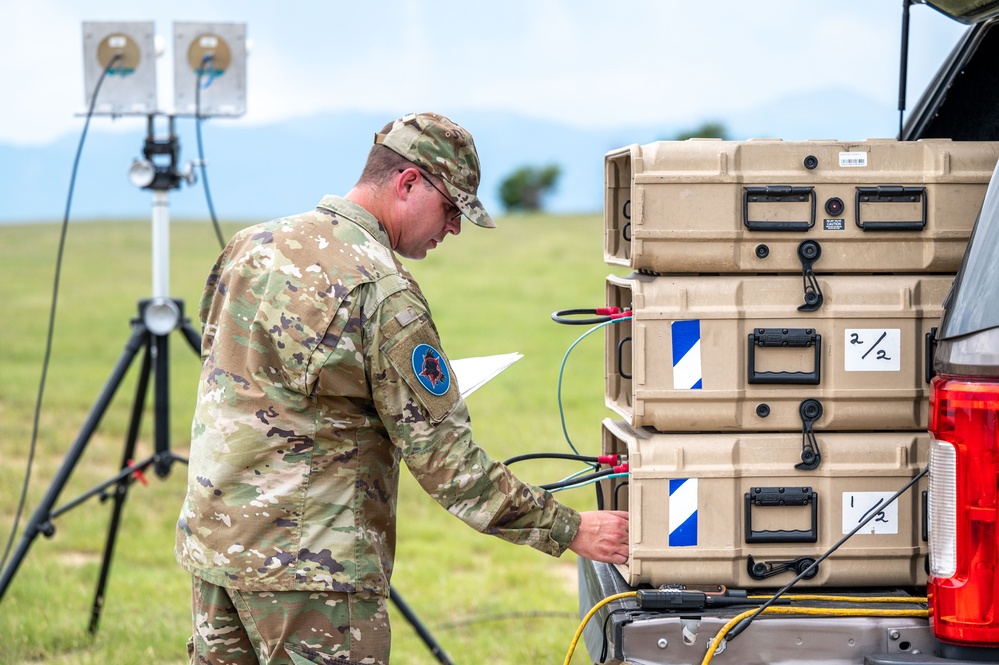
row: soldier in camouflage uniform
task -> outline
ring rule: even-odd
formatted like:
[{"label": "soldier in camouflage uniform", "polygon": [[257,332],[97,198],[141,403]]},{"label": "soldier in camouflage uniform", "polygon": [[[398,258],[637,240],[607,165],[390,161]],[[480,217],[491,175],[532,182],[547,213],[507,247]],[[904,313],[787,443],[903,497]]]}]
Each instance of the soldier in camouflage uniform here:
[{"label": "soldier in camouflage uniform", "polygon": [[469,417],[420,288],[395,255],[420,260],[449,234],[459,234],[462,214],[482,228],[495,226],[476,196],[480,171],[475,145],[467,131],[440,115],[421,112],[392,122],[378,134],[358,184],[345,197],[325,196],[315,210],[245,229],[232,239],[211,271],[201,302],[203,368],[193,426],[188,490],[178,523],[176,557],[193,576],[192,663],[388,663],[390,646],[387,599],[393,563],[399,463],[403,460],[424,489],[447,510],[477,530],[559,557],[567,548],[592,559],[622,564],[627,558],[627,513],[611,511],[578,512],[557,502],[550,493],[520,481],[502,464],[492,461],[472,440]]}]

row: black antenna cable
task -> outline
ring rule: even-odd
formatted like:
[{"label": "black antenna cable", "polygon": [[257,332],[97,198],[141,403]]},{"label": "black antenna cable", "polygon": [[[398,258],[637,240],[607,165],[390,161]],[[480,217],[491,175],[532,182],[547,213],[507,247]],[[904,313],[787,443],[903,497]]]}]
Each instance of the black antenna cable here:
[{"label": "black antenna cable", "polygon": [[202,141],[201,126],[203,118],[201,113],[200,94],[202,78],[210,65],[213,78],[215,73],[214,57],[209,53],[203,57],[197,72],[195,97],[195,112],[196,134],[198,150],[198,157],[207,204],[215,232],[221,248],[224,249],[226,245],[214,208],[208,181]]},{"label": "black antenna cable", "polygon": [[42,369],[34,412],[31,438],[25,476],[19,501],[10,534],[3,556],[0,560],[0,571],[6,565],[25,504],[36,450],[40,416],[48,367],[50,361],[63,255],[73,194],[82,151],[101,86],[106,76],[123,57],[123,52],[117,52],[110,60],[102,72],[95,86],[73,163],[57,254],[56,266]]},{"label": "black antenna cable", "polygon": [[818,565],[827,558],[856,533],[879,514],[879,510],[884,508],[891,504],[912,487],[930,471],[928,465],[903,487],[886,500],[877,504],[869,510],[853,530],[848,533],[804,570],[777,592],[750,615],[737,624],[733,628],[726,636],[729,641],[742,633],[755,619],[797,583],[808,575],[817,572]]}]

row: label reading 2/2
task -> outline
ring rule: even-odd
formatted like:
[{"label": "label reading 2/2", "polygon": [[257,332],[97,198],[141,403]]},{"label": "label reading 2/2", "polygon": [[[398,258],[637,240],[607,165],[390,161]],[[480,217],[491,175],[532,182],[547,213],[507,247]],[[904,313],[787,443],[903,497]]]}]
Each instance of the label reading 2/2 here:
[{"label": "label reading 2/2", "polygon": [[846,329],[844,345],[844,371],[873,372],[879,371],[886,372],[900,372],[901,329],[876,329]]}]

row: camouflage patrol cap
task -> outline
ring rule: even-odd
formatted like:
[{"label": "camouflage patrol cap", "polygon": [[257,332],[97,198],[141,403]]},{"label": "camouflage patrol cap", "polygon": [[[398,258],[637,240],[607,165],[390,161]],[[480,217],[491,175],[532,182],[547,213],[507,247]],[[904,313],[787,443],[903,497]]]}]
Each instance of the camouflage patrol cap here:
[{"label": "camouflage patrol cap", "polygon": [[476,195],[480,180],[480,167],[477,153],[471,134],[444,116],[434,113],[417,113],[407,115],[395,121],[386,134],[376,133],[374,143],[383,145],[422,167],[442,180],[447,190],[463,214],[476,225],[487,228],[495,228],[494,223]]}]

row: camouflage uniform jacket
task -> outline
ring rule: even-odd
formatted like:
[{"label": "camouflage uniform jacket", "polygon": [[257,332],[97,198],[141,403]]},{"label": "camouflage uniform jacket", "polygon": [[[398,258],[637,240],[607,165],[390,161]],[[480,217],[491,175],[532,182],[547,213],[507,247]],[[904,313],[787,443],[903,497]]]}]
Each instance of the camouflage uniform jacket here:
[{"label": "camouflage uniform jacket", "polygon": [[504,465],[493,461],[472,441],[469,415],[441,346],[421,291],[390,249],[388,235],[373,216],[344,198],[326,196],[316,210],[245,229],[234,237],[211,270],[201,302],[203,367],[193,425],[187,496],[178,522],[176,556],[181,565],[212,584],[249,590],[325,590],[387,594],[394,556],[399,461],[403,459],[424,490],[451,513],[479,531],[559,556],[578,530],[580,516],[541,489],[518,481]]}]

